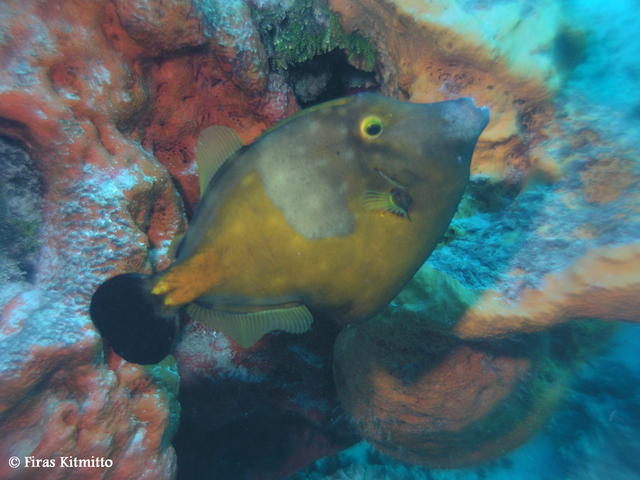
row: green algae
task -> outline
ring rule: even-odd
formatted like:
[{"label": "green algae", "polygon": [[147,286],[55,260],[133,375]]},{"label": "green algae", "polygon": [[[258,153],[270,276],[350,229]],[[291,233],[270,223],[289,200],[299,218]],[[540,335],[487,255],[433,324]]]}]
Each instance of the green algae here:
[{"label": "green algae", "polygon": [[7,138],[0,137],[0,162],[4,167],[0,170],[0,284],[15,281],[28,280],[30,275],[34,271],[40,246],[40,232],[42,223],[41,204],[41,184],[39,176],[33,162],[22,145]]},{"label": "green algae", "polygon": [[[1,220],[2,224],[0,236],[0,242],[4,245],[20,243],[20,252],[25,256],[35,252],[39,247],[38,235],[40,230],[40,225],[36,221],[14,217],[11,217],[11,212],[5,213],[8,209],[6,206],[7,202],[5,198],[0,195],[0,208],[3,212]],[[0,186],[3,186],[1,182]]]},{"label": "green algae", "polygon": [[[412,324],[418,316],[425,329],[441,334],[453,335],[453,331],[459,320],[470,306],[476,302],[480,293],[466,287],[460,282],[451,276],[425,263],[418,272],[395,298],[390,306],[386,307],[380,315],[392,317],[406,325]],[[394,305],[403,305],[403,308],[395,308]],[[417,305],[417,310],[411,307]]]},{"label": "green algae", "polygon": [[169,355],[160,362],[156,364],[142,366],[152,382],[155,384],[166,398],[168,415],[167,416],[167,424],[160,443],[164,446],[168,446],[171,442],[179,426],[181,407],[178,397],[180,384],[180,377],[177,363],[173,355]]},{"label": "green algae", "polygon": [[268,51],[274,70],[287,70],[290,66],[301,63],[336,49],[342,49],[351,64],[365,71],[372,71],[376,61],[376,51],[369,37],[357,31],[346,33],[342,27],[336,14],[330,10],[326,2],[319,0],[295,0],[288,8],[278,2],[266,8],[252,10],[252,15],[262,35],[264,43]]}]

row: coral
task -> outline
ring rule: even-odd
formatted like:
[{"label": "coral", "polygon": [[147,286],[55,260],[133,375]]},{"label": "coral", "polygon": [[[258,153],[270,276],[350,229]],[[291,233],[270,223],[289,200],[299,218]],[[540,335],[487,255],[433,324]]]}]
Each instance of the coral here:
[{"label": "coral", "polygon": [[[86,319],[61,304],[33,291],[21,294],[6,304],[2,313],[3,340],[2,344],[3,386],[0,401],[2,438],[0,449],[6,457],[17,456],[24,467],[27,457],[54,459],[59,467],[39,470],[37,478],[103,478],[128,479],[133,475],[139,478],[169,478],[175,469],[175,457],[171,451],[169,440],[162,432],[175,430],[176,416],[169,414],[171,400],[176,394],[158,386],[140,367],[115,359],[108,366],[96,362],[98,345],[95,333],[87,328]],[[63,468],[60,457],[93,458],[113,460],[112,468]],[[1,478],[29,478],[26,468],[11,469],[6,461],[0,467]],[[22,353],[25,345],[30,345],[27,356]]]},{"label": "coral", "polygon": [[[194,13],[192,6],[185,2],[176,2],[169,0],[158,0],[151,2],[117,0],[112,2],[119,23],[110,23],[106,25],[107,35],[111,35],[110,39],[116,46],[120,42],[126,42],[130,44],[125,48],[117,48],[130,58],[132,54],[139,54],[143,52],[146,57],[156,57],[164,53],[169,53],[201,45],[205,42],[200,22]],[[127,35],[123,36],[118,35],[118,27],[123,28]],[[138,48],[132,46],[131,41],[137,44]]]},{"label": "coral", "polygon": [[603,204],[614,201],[626,190],[637,182],[634,175],[634,164],[632,160],[624,158],[605,158],[597,159],[581,173],[581,177],[584,188],[585,198],[587,202]]},{"label": "coral", "polygon": [[[124,271],[150,271],[167,267],[172,243],[185,226],[184,206],[178,190],[192,206],[198,196],[193,150],[196,132],[214,122],[240,128],[248,141],[271,123],[297,108],[290,91],[277,76],[267,76],[255,52],[246,45],[220,45],[211,39],[206,15],[182,1],[137,2],[133,1],[4,2],[0,14],[0,134],[12,139],[11,147],[3,142],[2,203],[2,244],[16,251],[2,252],[2,262],[13,265],[0,290],[0,370],[3,439],[0,448],[3,456],[54,458],[66,455],[82,458],[103,457],[113,461],[113,467],[85,471],[61,468],[38,470],[38,478],[174,478],[177,459],[170,443],[178,418],[176,368],[169,363],[147,369],[125,363],[108,350],[105,363],[102,344],[88,317],[88,302],[95,288],[108,277]],[[25,478],[25,469],[11,469],[3,461],[1,478]],[[259,66],[252,74],[237,58]],[[246,8],[239,11],[248,20]]]},{"label": "coral", "polygon": [[[468,480],[480,480],[490,478],[517,478],[525,480],[538,480],[542,472],[550,478],[586,478],[599,477],[632,478],[638,467],[638,459],[627,454],[631,451],[637,451],[640,416],[637,399],[640,374],[640,357],[634,341],[640,331],[639,324],[618,327],[611,347],[592,357],[573,374],[567,393],[558,408],[546,425],[532,441],[495,461],[457,470],[432,469],[406,464],[380,453],[364,442],[333,456],[320,460],[310,467],[292,476],[292,480],[396,478],[416,480],[448,480],[452,478]],[[592,337],[587,331],[581,332]]]},{"label": "coral", "polygon": [[[199,196],[199,185],[193,161],[195,143],[200,129],[211,124],[220,124],[236,129],[246,142],[253,140],[266,126],[295,107],[283,83],[275,75],[265,87],[264,97],[255,97],[255,93],[242,90],[227,79],[226,67],[214,56],[206,52],[196,52],[190,55],[178,56],[159,63],[150,68],[148,83],[156,99],[149,112],[149,118],[145,123],[142,145],[154,151],[156,157],[179,183],[179,187],[184,199],[191,208],[197,203]],[[263,112],[264,118],[254,113],[255,109]],[[209,107],[217,104],[216,108]]]},{"label": "coral", "polygon": [[[636,25],[588,31],[576,20],[593,8],[558,2],[365,0],[227,1],[129,0],[7,1],[0,10],[0,125],[2,170],[0,174],[0,417],[2,456],[93,456],[113,459],[111,470],[38,470],[41,478],[174,478],[177,458],[170,442],[178,426],[178,382],[181,386],[182,421],[175,440],[186,475],[269,478],[290,473],[358,440],[349,423],[379,448],[407,461],[452,467],[492,458],[531,436],[560,401],[580,362],[607,338],[607,328],[587,319],[638,321],[638,176],[637,129],[629,126],[638,106],[627,100],[636,87],[631,74],[636,55],[611,60],[605,44]],[[193,153],[199,131],[213,123],[233,127],[247,143],[278,120],[297,110],[296,98],[306,104],[357,90],[376,88],[389,95],[420,102],[468,96],[491,108],[492,122],[477,147],[470,186],[447,235],[426,265],[380,316],[340,333],[336,348],[337,385],[347,416],[338,402],[331,368],[336,328],[317,326],[303,338],[276,333],[246,352],[234,348],[223,335],[186,321],[175,358],[149,369],[127,364],[102,344],[87,316],[87,304],[97,285],[114,274],[129,271],[149,273],[165,268],[200,195]],[[605,79],[601,89],[574,78],[574,71]],[[10,470],[3,462],[0,478],[25,478],[25,469]],[[621,71],[629,77],[623,89],[614,88]],[[599,109],[593,106],[597,95],[608,97]],[[619,41],[632,54],[637,42]]]},{"label": "coral", "polygon": [[425,312],[437,302],[439,311],[456,312],[439,319],[465,338],[486,338],[521,331],[535,331],[576,318],[599,318],[614,321],[640,321],[636,291],[640,288],[637,263],[640,226],[637,206],[640,199],[637,187],[638,167],[630,159],[634,153],[600,127],[585,136],[585,117],[576,115],[568,123],[560,113],[558,123],[564,134],[540,145],[549,155],[563,160],[562,175],[552,182],[532,183],[520,192],[505,192],[495,186],[488,190],[486,181],[478,178],[473,182],[452,225],[453,235],[431,256],[430,263],[437,271],[426,269],[418,275],[423,277],[422,283],[451,282],[434,277],[450,277],[455,287],[448,298],[425,295],[420,311]]},{"label": "coral", "polygon": [[301,106],[311,105],[362,90],[370,89],[377,84],[374,69],[377,55],[373,44],[367,35],[357,31],[345,32],[340,23],[336,14],[329,9],[325,0],[298,0],[290,2],[258,2],[251,12],[261,37],[267,55],[270,68],[280,73],[293,88],[297,99]]},{"label": "coral", "polygon": [[515,332],[542,330],[555,324],[581,318],[596,318],[607,320],[640,322],[640,300],[637,295],[640,290],[640,273],[637,267],[640,262],[640,245],[632,244],[614,247],[604,247],[592,250],[559,274],[548,274],[542,278],[540,288],[525,288],[519,294],[517,301],[508,300],[498,292],[490,290],[483,291],[482,295],[461,317],[454,328],[459,337],[470,338],[500,336]]},{"label": "coral", "polygon": [[578,323],[533,336],[513,336],[507,342],[471,343],[435,333],[419,318],[408,319],[389,314],[343,329],[336,342],[335,353],[336,384],[342,404],[365,439],[379,450],[401,460],[440,468],[481,464],[507,452],[525,441],[542,426],[563,398],[575,368],[586,357],[593,353],[612,330],[611,325]]},{"label": "coral", "polygon": [[[640,289],[640,274],[635,266],[640,259],[639,244],[625,244],[618,246],[594,248],[559,272],[541,275],[535,286],[523,286],[526,277],[537,272],[515,269],[508,272],[500,281],[500,289],[484,289],[468,288],[456,278],[429,266],[424,266],[393,302],[399,307],[391,309],[394,315],[408,319],[417,315],[424,319],[431,330],[455,335],[461,338],[472,339],[503,337],[514,333],[540,331],[571,320],[596,318],[604,320],[638,322],[640,308],[637,293]],[[516,294],[506,286],[519,289]]]},{"label": "coral", "polygon": [[290,5],[270,5],[254,10],[253,14],[267,44],[271,47],[270,60],[276,69],[285,70],[291,65],[305,62],[319,55],[338,49],[344,50],[350,62],[365,71],[373,70],[376,58],[375,50],[369,38],[357,31],[346,33],[342,28],[334,12],[321,0],[296,0]]},{"label": "coral", "polygon": [[[471,183],[443,242],[424,266],[380,317],[340,335],[336,352],[338,391],[364,437],[379,448],[402,459],[432,465],[460,466],[494,457],[503,448],[513,448],[539,427],[561,398],[561,385],[570,380],[575,363],[566,358],[557,358],[551,353],[531,364],[534,370],[552,362],[566,365],[554,399],[552,389],[540,390],[541,406],[521,405],[531,429],[507,429],[493,446],[491,435],[472,439],[476,446],[466,451],[464,429],[446,443],[427,444],[437,432],[424,417],[447,418],[436,406],[451,394],[436,395],[435,384],[458,381],[458,391],[465,392],[488,375],[479,373],[462,382],[454,373],[457,362],[443,363],[447,375],[428,370],[418,355],[441,334],[455,345],[446,349],[452,356],[461,338],[464,345],[499,345],[530,331],[554,337],[558,325],[567,324],[569,328],[587,328],[589,319],[640,322],[638,255],[639,225],[637,148],[624,141],[625,125],[618,122],[612,130],[608,112],[595,110],[574,87],[563,84],[570,55],[576,55],[575,68],[587,50],[580,29],[567,33],[557,3],[536,18],[546,24],[541,35],[526,39],[528,16],[514,26],[511,14],[490,25],[497,35],[483,38],[477,22],[490,15],[520,8],[521,2],[505,2],[472,10],[470,14],[455,11],[457,2],[437,3],[393,2],[403,21],[401,38],[396,38],[398,20],[391,8],[381,2],[342,2],[332,1],[346,26],[373,25],[382,67],[403,65],[385,88],[396,84],[413,99],[464,93],[492,106],[493,125],[480,140]],[[471,83],[454,92],[446,89],[453,69],[471,69]],[[536,63],[525,67],[525,57],[513,57],[504,49],[520,41],[520,51],[540,51],[542,56],[529,58]],[[575,42],[562,54],[546,55],[543,45],[555,42]],[[402,62],[408,45],[426,45],[420,59]],[[394,365],[422,366],[420,380],[393,370]],[[587,345],[607,341],[596,334],[579,336]],[[513,405],[494,399],[494,412],[513,410]],[[483,78],[478,62],[492,66],[492,76]],[[437,457],[442,446],[457,454],[450,458]],[[435,68],[446,74],[435,81],[426,73]],[[488,152],[501,162],[497,169],[486,161]],[[503,147],[515,141],[520,146],[508,153]],[[542,101],[532,111],[520,105]],[[510,128],[504,119],[510,116],[519,120]],[[517,76],[524,77],[521,86],[513,84]],[[356,366],[356,359],[364,359],[365,366]],[[504,44],[496,47],[493,38],[499,38]],[[487,414],[478,424],[491,421]],[[524,390],[537,391],[533,383]],[[518,90],[514,99],[504,100]],[[551,96],[560,91],[557,102]]]}]

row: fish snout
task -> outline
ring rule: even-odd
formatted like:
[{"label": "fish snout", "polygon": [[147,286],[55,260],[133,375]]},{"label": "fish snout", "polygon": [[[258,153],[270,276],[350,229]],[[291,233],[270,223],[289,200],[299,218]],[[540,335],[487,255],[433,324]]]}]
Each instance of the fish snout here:
[{"label": "fish snout", "polygon": [[465,97],[459,99],[448,101],[442,103],[442,116],[445,122],[446,128],[445,135],[452,139],[460,140],[474,144],[488,123],[490,118],[489,109],[485,106],[479,108],[475,104],[474,100],[469,97]]}]

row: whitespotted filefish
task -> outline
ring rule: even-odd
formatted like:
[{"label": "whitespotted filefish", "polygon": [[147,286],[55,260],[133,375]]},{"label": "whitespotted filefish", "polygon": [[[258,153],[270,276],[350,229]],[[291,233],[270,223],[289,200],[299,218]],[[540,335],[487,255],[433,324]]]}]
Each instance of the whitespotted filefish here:
[{"label": "whitespotted filefish", "polygon": [[221,166],[208,168],[211,177],[172,265],[164,271],[150,276],[133,273],[116,276],[99,287],[92,299],[90,314],[97,328],[118,354],[135,363],[155,363],[170,353],[177,329],[177,311],[183,307],[195,319],[223,332],[246,348],[274,329],[300,334],[309,328],[314,317],[331,320],[343,325],[373,316],[393,298],[428,257],[447,228],[468,181],[471,158],[477,139],[490,118],[487,108],[477,108],[469,98],[426,104],[407,103],[368,93],[332,101],[304,110],[275,126],[250,145],[242,146],[234,132],[221,126],[206,129],[197,159],[212,159]]}]

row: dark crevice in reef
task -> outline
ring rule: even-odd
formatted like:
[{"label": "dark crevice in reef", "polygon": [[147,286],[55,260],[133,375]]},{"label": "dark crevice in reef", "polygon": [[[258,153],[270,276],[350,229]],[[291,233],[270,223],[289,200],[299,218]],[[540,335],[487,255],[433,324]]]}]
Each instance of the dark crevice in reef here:
[{"label": "dark crevice in reef", "polygon": [[235,420],[217,430],[200,429],[195,422],[185,427],[181,424],[180,430],[174,442],[176,449],[180,454],[178,462],[178,480],[204,480],[212,478],[244,479],[250,477],[252,471],[268,471],[277,470],[285,452],[290,446],[292,436],[296,435],[296,431],[306,429],[305,425],[296,425],[304,420],[292,416],[288,418],[272,413],[251,414],[244,418]]},{"label": "dark crevice in reef", "polygon": [[376,90],[380,87],[375,70],[377,54],[371,40],[365,35],[357,31],[348,33],[343,30],[338,18],[330,9],[325,0],[296,0],[287,7],[278,3],[262,8],[257,7],[252,10],[253,19],[259,31],[269,62],[270,71],[283,75],[292,87],[301,107],[307,107],[318,103],[364,90]]},{"label": "dark crevice in reef", "polygon": [[336,49],[328,53],[316,56],[304,62],[292,65],[285,73],[288,82],[292,87],[299,105],[303,108],[326,101],[355,93],[359,91],[376,91],[379,87],[373,72],[366,72],[358,69],[349,64],[347,57],[342,50]]},{"label": "dark crevice in reef", "polygon": [[11,119],[0,117],[0,130],[6,134],[0,137],[1,140],[11,143],[15,143],[17,145],[21,145],[15,140],[11,139],[8,135],[13,135],[18,138],[25,139],[25,141],[31,141],[28,126],[22,122]]},{"label": "dark crevice in reef", "polygon": [[[320,457],[355,444],[359,439],[346,414],[339,405],[333,379],[332,356],[334,342],[339,328],[325,319],[320,319],[306,337],[280,333],[270,334],[261,348],[252,353],[243,352],[233,360],[249,371],[269,365],[269,374],[258,382],[247,381],[242,377],[206,375],[182,383],[180,389],[181,421],[173,440],[178,462],[178,480],[233,479],[280,479]],[[318,414],[314,421],[303,412],[307,410]]]},{"label": "dark crevice in reef", "polygon": [[555,62],[561,71],[566,73],[570,73],[586,59],[586,54],[588,39],[587,35],[584,31],[566,26],[559,31],[553,42],[552,51]]},{"label": "dark crevice in reef", "polygon": [[35,275],[39,246],[39,233],[42,222],[42,184],[34,164],[23,145],[12,139],[0,135],[0,284],[18,281],[31,281]]},{"label": "dark crevice in reef", "polygon": [[522,190],[522,185],[505,181],[495,182],[485,177],[478,177],[470,180],[467,186],[465,196],[468,201],[475,207],[474,209],[480,212],[495,213],[503,211],[513,203]]}]

